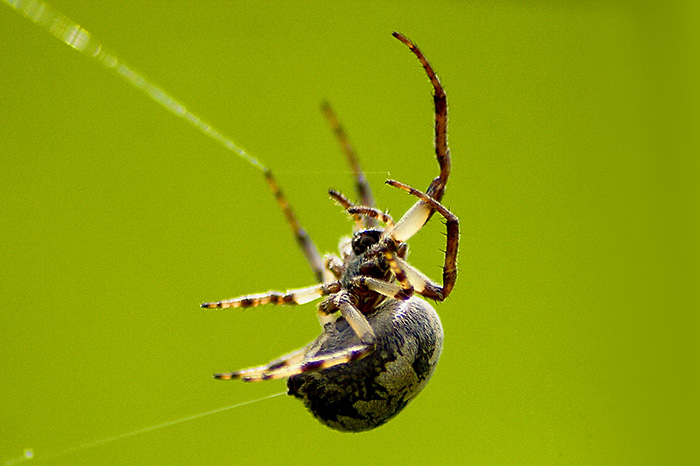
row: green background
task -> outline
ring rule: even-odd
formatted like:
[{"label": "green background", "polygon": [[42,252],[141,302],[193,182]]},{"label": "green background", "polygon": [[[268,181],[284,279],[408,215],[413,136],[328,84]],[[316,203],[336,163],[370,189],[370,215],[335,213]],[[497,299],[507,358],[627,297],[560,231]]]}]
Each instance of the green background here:
[{"label": "green background", "polygon": [[[690,55],[697,57],[696,13],[684,5],[625,2],[306,2],[287,7],[275,2],[51,2],[113,51],[275,170],[300,219],[323,251],[335,251],[338,239],[351,231],[351,222],[326,196],[329,186],[353,195],[351,177],[318,107],[323,98],[332,102],[351,136],[381,207],[400,217],[412,199],[381,184],[388,176],[424,189],[438,170],[432,154],[432,103],[429,84],[416,59],[389,34],[398,29],[419,43],[441,77],[449,98],[453,173],[444,202],[462,219],[459,281],[449,300],[437,306],[447,333],[442,360],[430,385],[401,415],[377,430],[356,435],[337,433],[318,424],[297,401],[284,396],[53,458],[49,456],[75,446],[284,391],[283,381],[254,384],[213,381],[210,374],[259,364],[301,346],[320,333],[313,306],[232,311],[201,310],[197,304],[241,294],[310,285],[314,281],[258,171],[88,58],[67,47],[6,7],[0,5],[0,301],[0,394],[0,461],[16,459],[29,447],[48,464],[346,464],[673,464],[684,457],[691,419],[696,426],[697,248],[697,153],[682,136],[697,124],[684,113],[698,104]],[[444,240],[436,220],[411,241],[411,262],[437,279]]]}]

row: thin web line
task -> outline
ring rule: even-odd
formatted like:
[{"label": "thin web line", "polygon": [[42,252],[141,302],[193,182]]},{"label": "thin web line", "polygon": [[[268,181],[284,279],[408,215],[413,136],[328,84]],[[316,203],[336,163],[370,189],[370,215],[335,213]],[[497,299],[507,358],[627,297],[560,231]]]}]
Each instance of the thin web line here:
[{"label": "thin web line", "polygon": [[[41,1],[35,0],[0,0],[21,15],[57,39],[86,56],[91,58],[113,72],[176,116],[182,118],[198,129],[204,134],[216,141],[256,168],[264,172],[268,171],[266,166],[208,123],[187,109],[184,104],[169,94],[162,88],[152,83],[141,73],[119,59],[107,49],[84,28],[56,9]],[[32,448],[25,449],[21,457],[4,461],[6,466],[19,464],[29,460],[39,461],[64,456],[72,453],[203,417],[284,395],[286,391],[268,396],[248,401],[117,435],[71,447],[52,453],[36,455]]]},{"label": "thin web line", "polygon": [[133,436],[149,432],[206,416],[237,408],[254,403],[266,400],[286,394],[286,392],[281,392],[269,396],[243,402],[233,405],[190,416],[148,427],[105,438],[100,440],[85,443],[56,452],[43,455],[36,455],[32,449],[25,449],[23,456],[5,461],[5,466],[16,465],[31,459],[36,460],[45,460],[63,456],[76,452]]},{"label": "thin web line", "polygon": [[119,59],[107,49],[86,30],[58,10],[39,0],[0,0],[51,35],[72,48],[93,59],[119,76],[176,116],[184,119],[202,132],[258,169],[264,172],[269,171],[261,162],[216,129],[210,124],[188,110],[184,104],[169,94],[162,88],[152,83],[141,73]]}]

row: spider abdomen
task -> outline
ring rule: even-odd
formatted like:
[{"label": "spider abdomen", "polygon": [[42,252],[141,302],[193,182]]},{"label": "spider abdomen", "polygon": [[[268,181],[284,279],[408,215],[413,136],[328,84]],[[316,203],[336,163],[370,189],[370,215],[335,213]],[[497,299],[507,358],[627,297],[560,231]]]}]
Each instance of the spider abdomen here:
[{"label": "spider abdomen", "polygon": [[[299,398],[319,421],[336,430],[354,432],[368,430],[382,425],[402,410],[426,385],[435,369],[442,349],[443,332],[440,320],[433,307],[417,296],[404,301],[388,299],[366,316],[376,336],[375,349],[364,358],[323,370],[298,374],[288,378],[288,394]],[[328,328],[310,346],[305,358],[312,358],[332,353],[359,343],[358,337],[345,320],[341,318]]]}]

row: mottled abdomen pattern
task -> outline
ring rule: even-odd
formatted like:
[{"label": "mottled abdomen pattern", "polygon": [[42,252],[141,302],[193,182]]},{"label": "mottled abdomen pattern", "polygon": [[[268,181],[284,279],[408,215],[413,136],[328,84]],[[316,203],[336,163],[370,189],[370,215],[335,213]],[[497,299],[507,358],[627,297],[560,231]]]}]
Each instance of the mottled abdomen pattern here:
[{"label": "mottled abdomen pattern", "polygon": [[[426,385],[435,369],[442,349],[443,331],[438,315],[428,303],[416,296],[404,301],[388,299],[370,314],[366,315],[377,337],[375,349],[365,358],[319,371],[302,373],[288,378],[288,394],[299,398],[319,421],[338,431],[358,432],[375,428],[385,423],[401,411]],[[327,325],[325,331],[310,345],[306,360],[360,343],[357,335],[344,319],[340,318],[335,324]]]}]

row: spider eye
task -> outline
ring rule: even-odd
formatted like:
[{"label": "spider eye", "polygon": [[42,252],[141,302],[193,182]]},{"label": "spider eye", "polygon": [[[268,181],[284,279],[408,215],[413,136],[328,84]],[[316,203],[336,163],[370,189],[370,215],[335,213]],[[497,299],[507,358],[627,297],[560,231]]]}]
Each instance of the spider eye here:
[{"label": "spider eye", "polygon": [[356,234],[352,241],[352,245],[353,251],[355,255],[360,255],[372,246],[378,242],[381,235],[381,231],[377,230],[364,230]]}]

